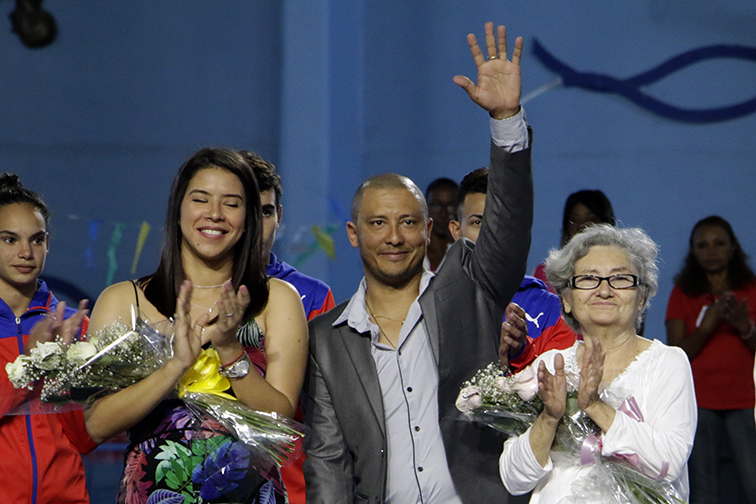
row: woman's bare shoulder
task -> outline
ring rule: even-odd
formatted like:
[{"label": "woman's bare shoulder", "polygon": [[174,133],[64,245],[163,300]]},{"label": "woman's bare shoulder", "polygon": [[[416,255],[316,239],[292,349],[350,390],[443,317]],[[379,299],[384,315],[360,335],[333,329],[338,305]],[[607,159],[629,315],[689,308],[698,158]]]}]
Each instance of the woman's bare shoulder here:
[{"label": "woman's bare shoulder", "polygon": [[141,289],[137,287],[133,281],[125,281],[111,285],[102,291],[96,300],[95,309],[99,306],[109,305],[115,302],[119,303],[123,303],[127,301],[136,302],[136,296],[140,294]]},{"label": "woman's bare shoulder", "polygon": [[137,304],[137,296],[139,296],[138,301],[140,308],[148,304],[140,288],[136,287],[134,283],[130,281],[124,281],[107,287],[98,297],[93,308],[91,318],[90,327],[97,329],[109,324],[118,319],[129,320],[131,317],[131,306]]},{"label": "woman's bare shoulder", "polygon": [[298,292],[291,283],[275,278],[269,278],[269,303],[272,301],[290,301],[294,299],[301,301]]},{"label": "woman's bare shoulder", "polygon": [[255,318],[266,335],[265,328],[270,321],[274,326],[283,319],[291,319],[295,320],[299,318],[306,322],[306,318],[300,297],[297,290],[290,283],[277,279],[271,278],[269,281],[269,294],[268,303],[260,315]]}]

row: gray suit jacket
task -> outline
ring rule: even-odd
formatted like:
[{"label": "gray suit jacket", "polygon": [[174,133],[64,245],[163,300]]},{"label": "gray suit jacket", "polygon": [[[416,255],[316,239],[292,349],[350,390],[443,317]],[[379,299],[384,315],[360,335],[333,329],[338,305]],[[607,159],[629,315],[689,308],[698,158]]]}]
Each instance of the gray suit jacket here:
[{"label": "gray suit jacket", "polygon": [[[508,495],[498,475],[498,461],[505,437],[492,429],[470,422],[459,421],[455,401],[463,381],[470,379],[477,370],[497,360],[500,328],[504,309],[516,291],[525,273],[532,221],[533,200],[530,149],[512,154],[492,145],[488,193],[483,224],[476,246],[468,240],[460,240],[448,250],[444,264],[421,297],[420,304],[439,373],[439,421],[450,471],[457,493],[465,504],[506,503]],[[371,353],[369,333],[360,334],[345,323],[332,325],[348,304],[342,304],[310,322],[310,360],[303,395],[305,422],[311,429],[304,440],[307,457],[304,466],[308,503],[383,503],[387,470],[385,423],[380,385]]]}]

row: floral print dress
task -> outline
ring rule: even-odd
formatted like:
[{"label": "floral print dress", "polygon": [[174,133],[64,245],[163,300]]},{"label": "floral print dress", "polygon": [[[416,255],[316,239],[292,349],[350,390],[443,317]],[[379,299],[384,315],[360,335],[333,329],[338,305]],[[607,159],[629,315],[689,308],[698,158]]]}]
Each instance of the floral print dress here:
[{"label": "floral print dress", "polygon": [[[213,503],[284,504],[288,502],[285,495],[277,468],[271,473],[261,473],[256,467],[254,455],[213,418],[195,411],[176,397],[162,402],[149,414],[129,431],[130,444],[125,457],[125,467],[117,498],[117,504],[176,504]],[[264,376],[265,368],[264,339],[256,322],[252,320],[239,330],[238,336],[259,372]]]}]

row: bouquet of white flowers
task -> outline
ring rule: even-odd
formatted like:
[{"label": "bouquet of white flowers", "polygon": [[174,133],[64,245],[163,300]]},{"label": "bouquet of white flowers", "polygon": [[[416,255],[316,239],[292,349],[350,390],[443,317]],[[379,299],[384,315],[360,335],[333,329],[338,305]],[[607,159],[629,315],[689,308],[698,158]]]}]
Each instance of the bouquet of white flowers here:
[{"label": "bouquet of white flowers", "polygon": [[[567,374],[567,396],[565,413],[559,423],[551,450],[551,457],[563,464],[579,464],[583,466],[592,466],[591,473],[582,483],[573,485],[572,490],[576,502],[586,501],[625,504],[671,504],[684,502],[671,485],[643,474],[637,464],[622,457],[602,457],[600,447],[600,429],[577,405],[578,376]],[[538,386],[537,371],[531,366],[516,374],[511,374],[496,362],[477,372],[472,379],[464,383],[457,400],[456,405],[465,420],[476,421],[512,436],[519,436],[532,426],[543,409],[543,404],[537,394]]]},{"label": "bouquet of white flowers", "polygon": [[163,366],[172,358],[171,337],[173,330],[170,320],[157,324],[149,324],[139,316],[138,310],[134,309],[131,326],[118,321],[103,329],[86,341],[77,341],[67,345],[60,341],[37,343],[36,347],[30,349],[29,356],[21,355],[13,362],[7,364],[5,369],[14,388],[39,389],[39,400],[43,403],[50,403],[64,405],[74,401],[88,402],[97,397],[94,393],[120,390],[137,382]]},{"label": "bouquet of white flowers", "polygon": [[[105,394],[121,390],[143,379],[166,364],[173,356],[172,344],[173,326],[171,319],[156,324],[147,322],[133,306],[131,325],[116,321],[85,341],[78,341],[68,345],[58,341],[40,343],[30,351],[30,356],[21,355],[13,362],[6,364],[6,373],[16,389],[24,388],[35,391],[35,399],[10,414],[58,412],[88,403]],[[255,411],[238,402],[235,397],[224,392],[231,388],[229,380],[218,373],[220,362],[215,349],[209,348],[201,353],[194,365],[181,380],[177,394],[197,417],[210,416],[236,438],[249,448],[255,468],[262,472],[268,472],[275,466],[288,466],[301,455],[302,425],[273,413]],[[44,404],[53,404],[55,408],[45,408]]]}]

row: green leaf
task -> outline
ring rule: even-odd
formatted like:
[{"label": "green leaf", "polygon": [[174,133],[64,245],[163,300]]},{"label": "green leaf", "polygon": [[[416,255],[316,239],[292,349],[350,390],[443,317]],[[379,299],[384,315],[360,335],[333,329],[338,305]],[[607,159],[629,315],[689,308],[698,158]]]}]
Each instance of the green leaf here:
[{"label": "green leaf", "polygon": [[179,456],[178,449],[181,445],[171,440],[167,440],[165,444],[160,446],[160,453],[154,457],[159,460],[168,460],[180,457]]},{"label": "green leaf", "polygon": [[175,490],[176,489],[180,488],[182,486],[175,473],[171,472],[167,472],[169,473],[166,473],[166,481],[169,487],[170,488]]},{"label": "green leaf", "polygon": [[199,456],[204,456],[205,452],[205,440],[193,440],[191,444],[193,454]]},{"label": "green leaf", "polygon": [[176,449],[185,457],[190,457],[192,453],[190,449],[186,446],[182,444],[169,441],[167,442],[172,443],[176,445]]},{"label": "green leaf", "polygon": [[159,463],[156,468],[156,483],[161,482],[166,476],[169,471],[170,473],[170,462],[164,460]]},{"label": "green leaf", "polygon": [[230,438],[227,436],[216,436],[206,440],[206,454],[211,453],[216,450]]},{"label": "green leaf", "polygon": [[184,465],[185,460],[177,460],[175,459],[171,461],[171,467],[177,479],[182,482],[186,481],[187,475]]}]

